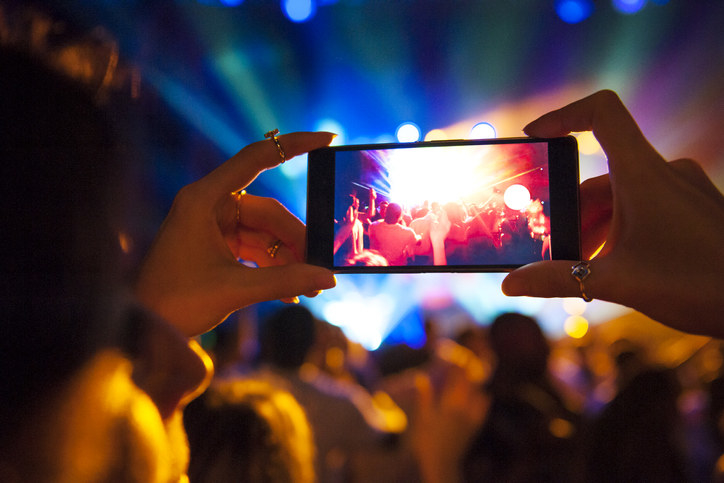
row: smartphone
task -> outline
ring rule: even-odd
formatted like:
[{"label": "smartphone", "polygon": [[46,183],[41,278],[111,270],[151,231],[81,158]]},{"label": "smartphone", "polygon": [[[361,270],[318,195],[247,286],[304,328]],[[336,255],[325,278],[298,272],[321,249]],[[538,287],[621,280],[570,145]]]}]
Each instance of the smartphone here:
[{"label": "smartphone", "polygon": [[508,138],[484,140],[459,140],[338,146],[327,147],[310,152],[308,158],[307,235],[306,261],[339,272],[360,273],[461,272],[502,272],[539,260],[555,259],[580,260],[580,230],[578,192],[579,176],[577,143],[573,136],[557,138]]}]

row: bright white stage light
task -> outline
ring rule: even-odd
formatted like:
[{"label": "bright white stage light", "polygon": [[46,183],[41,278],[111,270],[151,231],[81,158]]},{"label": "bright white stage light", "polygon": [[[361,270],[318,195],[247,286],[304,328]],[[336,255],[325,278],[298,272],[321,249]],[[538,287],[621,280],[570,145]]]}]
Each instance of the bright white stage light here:
[{"label": "bright white stage light", "polygon": [[490,179],[480,175],[481,164],[484,154],[488,149],[487,145],[474,149],[459,147],[439,147],[398,150],[391,150],[388,156],[387,164],[389,187],[389,199],[406,207],[411,207],[426,201],[436,201],[442,204],[452,201],[457,201],[481,191]]},{"label": "bright white stage light", "polygon": [[395,304],[391,296],[386,294],[364,297],[357,293],[349,293],[345,299],[327,303],[323,309],[323,316],[328,322],[341,328],[349,338],[359,343],[368,350],[376,350],[382,342],[383,337],[387,335],[389,322],[393,313]]},{"label": "bright white stage light", "polygon": [[521,184],[514,184],[506,189],[504,195],[504,202],[510,209],[520,211],[524,210],[531,202],[531,198],[529,190]]},{"label": "bright white stage light", "polygon": [[396,131],[396,137],[399,142],[416,142],[420,139],[421,133],[420,129],[415,123],[409,122],[405,122],[398,127]]},{"label": "bright white stage light", "polygon": [[494,127],[489,123],[485,122],[481,122],[474,125],[471,130],[468,137],[470,139],[492,139],[497,137],[497,133]]}]

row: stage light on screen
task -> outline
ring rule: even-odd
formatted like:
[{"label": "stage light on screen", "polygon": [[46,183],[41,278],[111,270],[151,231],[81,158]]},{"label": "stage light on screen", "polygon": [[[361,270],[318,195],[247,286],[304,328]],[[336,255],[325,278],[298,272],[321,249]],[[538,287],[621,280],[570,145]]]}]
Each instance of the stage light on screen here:
[{"label": "stage light on screen", "polygon": [[557,0],[555,4],[555,10],[560,19],[569,24],[576,24],[588,18],[592,14],[594,6],[592,0]]},{"label": "stage light on screen", "polygon": [[507,188],[504,193],[504,202],[511,210],[521,211],[528,207],[531,201],[531,196],[529,190],[521,184],[514,184]]},{"label": "stage light on screen", "polygon": [[481,122],[474,125],[471,130],[468,136],[468,139],[492,139],[497,137],[497,133],[494,127],[489,123],[485,122]]},{"label": "stage light on screen", "polygon": [[397,129],[395,136],[399,142],[416,142],[420,140],[421,134],[421,130],[415,123],[411,122],[407,122],[400,124]]},{"label": "stage light on screen", "polygon": [[298,23],[310,20],[316,12],[316,0],[283,0],[282,5],[282,10],[289,20]]},{"label": "stage light on screen", "polygon": [[226,6],[233,7],[238,6],[242,4],[244,0],[221,0],[221,3]]},{"label": "stage light on screen", "polygon": [[646,0],[612,0],[612,4],[615,9],[620,12],[624,14],[634,14],[638,12],[645,6]]}]

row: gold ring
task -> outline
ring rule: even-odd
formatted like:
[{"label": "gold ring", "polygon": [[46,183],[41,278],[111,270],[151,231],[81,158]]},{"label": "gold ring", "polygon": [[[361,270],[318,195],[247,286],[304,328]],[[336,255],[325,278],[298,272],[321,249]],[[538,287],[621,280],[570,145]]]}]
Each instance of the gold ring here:
[{"label": "gold ring", "polygon": [[270,258],[274,259],[275,258],[278,251],[282,244],[283,244],[281,240],[277,239],[272,245],[267,248],[267,252]]},{"label": "gold ring", "polygon": [[276,136],[279,132],[278,128],[268,132],[263,136],[266,138],[270,138],[275,144],[280,155],[282,165],[286,160],[286,156],[284,151],[280,144],[279,140]]},{"label": "gold ring", "polygon": [[582,261],[571,267],[572,269],[571,275],[573,276],[578,283],[581,294],[582,299],[587,302],[591,302],[593,298],[587,295],[585,289],[583,281],[590,275],[591,271],[589,262]]},{"label": "gold ring", "polygon": [[244,189],[232,192],[232,195],[235,196],[236,200],[236,221],[238,226],[242,225],[241,224],[240,215],[240,201],[242,197],[247,193]]}]

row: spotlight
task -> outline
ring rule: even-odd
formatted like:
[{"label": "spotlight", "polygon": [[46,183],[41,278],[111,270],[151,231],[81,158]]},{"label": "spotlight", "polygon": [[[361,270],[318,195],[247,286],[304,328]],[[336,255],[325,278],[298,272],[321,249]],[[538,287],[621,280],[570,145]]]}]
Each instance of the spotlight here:
[{"label": "spotlight", "polygon": [[634,14],[638,12],[645,6],[646,0],[612,0],[613,7],[620,12],[624,14]]},{"label": "spotlight", "polygon": [[481,122],[474,125],[471,130],[468,137],[470,139],[489,139],[496,138],[497,134],[495,128],[489,123],[485,122]]},{"label": "spotlight", "polygon": [[311,19],[316,13],[316,0],[282,0],[282,10],[289,20],[298,23],[305,22]]},{"label": "spotlight", "polygon": [[578,23],[588,18],[593,12],[594,5],[592,0],[557,0],[555,3],[555,10],[560,19],[567,23],[572,24]]},{"label": "spotlight", "polygon": [[419,141],[421,134],[421,130],[415,123],[411,122],[407,122],[400,124],[397,129],[395,136],[399,142],[405,143],[406,142],[415,142]]}]

